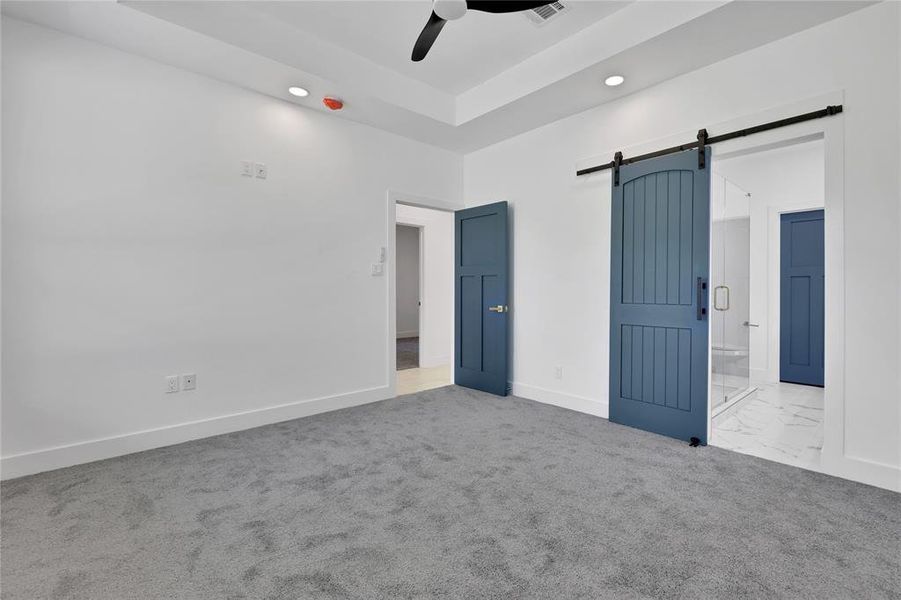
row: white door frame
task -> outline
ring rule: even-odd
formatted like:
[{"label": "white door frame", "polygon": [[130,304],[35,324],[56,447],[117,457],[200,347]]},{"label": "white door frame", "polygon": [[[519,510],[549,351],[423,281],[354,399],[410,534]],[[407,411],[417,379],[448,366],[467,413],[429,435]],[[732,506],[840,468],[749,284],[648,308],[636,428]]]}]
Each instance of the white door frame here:
[{"label": "white door frame", "polygon": [[[403,192],[388,188],[386,195],[387,212],[386,233],[387,242],[385,268],[387,276],[386,286],[388,317],[388,329],[386,333],[387,361],[385,366],[386,378],[390,396],[394,398],[397,394],[396,357],[396,334],[397,330],[396,313],[396,234],[397,216],[396,205],[400,204],[450,212],[465,208],[461,204]],[[420,243],[420,254],[423,249],[423,240],[421,232]],[[422,327],[421,311],[420,313],[420,327]],[[420,261],[420,269],[422,274],[422,261]],[[422,285],[422,276],[419,283]],[[454,377],[451,370],[451,379]]]},{"label": "white door frame", "polygon": [[[823,140],[824,167],[825,259],[826,279],[825,302],[826,322],[825,331],[824,440],[819,470],[826,473],[886,485],[892,474],[880,470],[877,465],[846,455],[844,440],[845,402],[845,346],[844,199],[844,119],[841,115],[807,122],[721,143],[713,147],[713,162],[718,158],[758,152],[819,138]],[[828,101],[820,100],[817,105],[840,104],[843,100],[839,93]]]},{"label": "white door frame", "polygon": [[[846,336],[844,215],[845,211],[844,176],[844,117],[840,114],[721,143],[713,146],[713,158],[759,151],[819,138],[823,139],[824,161],[824,199],[825,269],[826,273],[825,296],[825,376],[824,399],[824,441],[818,470],[824,473],[892,489],[898,488],[898,473],[895,467],[848,454],[845,443],[846,411],[845,350]],[[835,92],[788,107],[778,108],[777,115],[796,114],[825,106],[844,103],[844,92]],[[713,132],[729,130],[717,127]]]}]

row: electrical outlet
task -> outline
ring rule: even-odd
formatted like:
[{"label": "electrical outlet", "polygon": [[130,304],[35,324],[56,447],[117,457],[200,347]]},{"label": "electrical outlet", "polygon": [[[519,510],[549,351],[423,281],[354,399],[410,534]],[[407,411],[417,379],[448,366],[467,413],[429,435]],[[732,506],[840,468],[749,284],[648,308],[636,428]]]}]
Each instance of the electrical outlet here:
[{"label": "electrical outlet", "polygon": [[265,179],[267,178],[268,170],[266,165],[262,163],[255,163],[254,167],[255,173],[256,178]]},{"label": "electrical outlet", "polygon": [[170,393],[179,392],[179,380],[177,375],[171,375],[166,377],[166,392]]},{"label": "electrical outlet", "polygon": [[186,391],[196,389],[196,374],[191,373],[182,375],[182,389]]},{"label": "electrical outlet", "polygon": [[559,380],[563,378],[563,367],[558,365],[555,369],[555,378]]},{"label": "electrical outlet", "polygon": [[244,160],[246,161],[241,161],[241,175],[245,177],[252,177],[254,173],[254,166],[252,161],[248,161]]},{"label": "electrical outlet", "polygon": [[385,263],[387,258],[387,251],[386,247],[380,247],[379,258],[379,262],[381,263]]}]

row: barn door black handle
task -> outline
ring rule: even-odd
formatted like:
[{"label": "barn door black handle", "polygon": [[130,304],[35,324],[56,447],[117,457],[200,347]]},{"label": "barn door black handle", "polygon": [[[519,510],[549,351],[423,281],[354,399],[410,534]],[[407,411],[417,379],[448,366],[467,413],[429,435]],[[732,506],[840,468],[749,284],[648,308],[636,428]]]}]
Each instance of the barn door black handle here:
[{"label": "barn door black handle", "polygon": [[697,320],[703,320],[707,313],[707,309],[704,300],[706,296],[705,292],[707,288],[707,281],[698,276],[696,285],[697,291]]}]

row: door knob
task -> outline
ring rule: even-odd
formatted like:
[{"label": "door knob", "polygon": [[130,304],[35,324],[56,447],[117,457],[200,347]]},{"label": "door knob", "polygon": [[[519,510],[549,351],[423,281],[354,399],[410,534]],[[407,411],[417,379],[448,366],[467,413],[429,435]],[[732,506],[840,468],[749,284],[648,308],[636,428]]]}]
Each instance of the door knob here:
[{"label": "door knob", "polygon": [[497,305],[495,306],[491,306],[487,309],[492,312],[503,313],[507,311],[507,307],[504,305]]},{"label": "door knob", "polygon": [[759,327],[759,324],[755,323],[750,323],[752,322],[745,321],[743,324],[744,326],[749,327]]}]

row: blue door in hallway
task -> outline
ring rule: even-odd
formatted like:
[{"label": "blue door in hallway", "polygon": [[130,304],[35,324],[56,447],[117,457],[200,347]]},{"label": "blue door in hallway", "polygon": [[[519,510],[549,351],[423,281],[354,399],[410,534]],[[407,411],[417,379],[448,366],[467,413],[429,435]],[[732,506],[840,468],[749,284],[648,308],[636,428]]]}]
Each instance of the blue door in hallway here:
[{"label": "blue door in hallway", "polygon": [[506,395],[508,378],[508,249],[507,202],[491,204],[455,212],[455,381],[457,385],[473,388],[499,395]]},{"label": "blue door in hallway", "polygon": [[[698,150],[688,151],[643,161],[621,167],[620,184],[613,187],[612,200],[610,398],[610,421],[689,441],[693,437],[706,445],[708,412],[708,344],[709,330],[707,310],[709,263],[709,168],[700,169]],[[705,165],[711,165],[707,148]]]},{"label": "blue door in hallway", "polygon": [[824,386],[824,279],[825,275],[824,246],[824,210],[816,210],[781,215],[780,261],[780,381],[819,386]]}]

